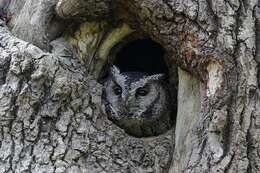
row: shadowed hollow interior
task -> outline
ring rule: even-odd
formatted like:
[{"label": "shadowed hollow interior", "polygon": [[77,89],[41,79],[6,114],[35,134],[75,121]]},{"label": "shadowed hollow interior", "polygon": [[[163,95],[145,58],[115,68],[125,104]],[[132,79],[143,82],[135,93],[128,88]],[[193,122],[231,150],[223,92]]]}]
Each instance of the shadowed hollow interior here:
[{"label": "shadowed hollow interior", "polygon": [[[120,70],[120,72],[143,72],[152,75],[161,73],[165,75],[164,81],[160,81],[160,85],[164,88],[161,92],[162,97],[158,96],[158,100],[162,100],[166,99],[166,104],[162,105],[156,105],[156,108],[152,105],[160,102],[156,102],[145,108],[141,106],[145,103],[140,104],[140,110],[147,109],[144,113],[148,111],[151,112],[150,119],[142,118],[130,119],[126,121],[123,115],[121,119],[114,120],[114,123],[118,125],[131,135],[138,137],[152,136],[156,136],[161,134],[165,132],[173,127],[175,123],[176,115],[177,95],[176,90],[177,92],[176,82],[171,82],[178,80],[177,74],[171,72],[172,68],[171,65],[167,64],[168,56],[169,56],[163,47],[158,43],[149,38],[131,36],[131,34],[129,37],[125,38],[111,49],[107,63],[103,69],[104,74],[103,77],[104,81],[109,78],[109,70],[112,64],[117,66]],[[120,108],[121,105],[120,102],[112,102],[115,100],[120,100],[122,96],[117,97],[112,94],[108,93],[104,94],[104,96],[110,95],[110,99],[113,98],[111,103],[109,99],[109,101],[106,103],[114,104]],[[159,119],[154,118],[153,115],[158,115],[154,111],[154,109],[159,109],[159,110],[164,112]],[[131,101],[142,102],[142,98],[136,97]],[[113,122],[113,114],[108,113],[108,115]],[[154,92],[154,97],[156,97],[158,93]],[[110,112],[110,107],[107,107],[108,112]],[[150,96],[146,98],[154,98],[150,94]],[[163,95],[167,93],[165,98]],[[109,88],[111,86],[105,85]],[[119,109],[118,112],[123,111]],[[132,126],[133,123],[136,126]],[[132,109],[126,108],[130,110]],[[143,119],[142,121],[139,119]]]},{"label": "shadowed hollow interior", "polygon": [[145,38],[147,39],[139,39],[129,42],[122,47],[115,55],[113,64],[120,68],[121,72],[132,71],[145,72],[149,74],[154,74],[161,73],[168,74],[168,69],[166,64],[164,60],[165,51],[163,47],[158,43],[155,42],[149,38]]}]

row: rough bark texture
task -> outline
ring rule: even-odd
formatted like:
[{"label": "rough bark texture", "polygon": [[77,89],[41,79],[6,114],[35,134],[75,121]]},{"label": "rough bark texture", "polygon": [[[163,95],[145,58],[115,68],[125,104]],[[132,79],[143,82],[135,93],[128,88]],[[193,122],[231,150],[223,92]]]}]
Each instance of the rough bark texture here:
[{"label": "rough bark texture", "polygon": [[[241,172],[256,173],[260,172],[260,113],[259,70],[260,57],[259,48],[260,2],[256,0],[233,0],[229,1],[219,0],[145,0],[105,1],[39,0],[12,0],[8,10],[13,16],[8,23],[10,33],[2,20],[0,26],[0,172],[141,172],[169,172],[173,173],[188,172],[223,172],[228,173]],[[133,30],[140,31],[161,44],[166,49],[168,56],[168,66],[179,66],[179,100],[176,126],[166,134],[148,139],[134,138],[126,134],[119,128],[106,119],[106,116],[101,114],[101,86],[96,82],[96,78],[105,62],[110,48]],[[65,30],[64,25],[73,27],[73,34],[65,36],[71,46],[56,38]],[[103,26],[96,30],[87,23],[87,32],[82,32],[82,26],[75,25],[76,22],[98,22],[93,26]],[[122,31],[116,39],[111,41],[116,31]],[[133,29],[126,27],[118,27],[127,24]],[[190,103],[184,100],[190,96]],[[84,38],[78,37],[82,33]]]},{"label": "rough bark texture", "polygon": [[69,50],[61,40],[56,40],[51,43],[54,48],[52,53],[47,53],[32,45],[18,39],[10,35],[6,28],[0,27],[1,47],[1,67],[3,67],[1,82],[1,94],[0,101],[1,109],[0,162],[0,172],[103,172],[125,172],[129,171],[134,172],[162,172],[168,169],[172,156],[171,152],[173,147],[171,130],[169,133],[156,138],[148,139],[136,139],[124,133],[123,131],[106,119],[104,115],[100,114],[101,97],[101,86],[93,79],[86,74],[85,70],[71,54]]}]

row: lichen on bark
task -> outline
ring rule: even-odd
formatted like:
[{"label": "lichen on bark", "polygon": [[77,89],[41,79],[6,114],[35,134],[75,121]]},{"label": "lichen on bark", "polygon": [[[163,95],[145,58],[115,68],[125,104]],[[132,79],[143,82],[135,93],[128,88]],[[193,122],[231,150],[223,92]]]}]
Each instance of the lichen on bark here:
[{"label": "lichen on bark", "polygon": [[0,148],[0,172],[103,172],[126,172],[130,170],[132,172],[165,172],[169,167],[172,157],[171,153],[173,148],[172,135],[172,130],[159,137],[147,139],[135,138],[130,136],[108,120],[100,111],[102,86],[96,82],[96,80],[88,74],[84,65],[82,65],[78,59],[74,57],[69,45],[62,39],[54,40],[51,44],[54,49],[50,53],[42,50],[26,42],[12,36],[5,25],[0,27],[1,46],[1,67],[7,65],[6,69],[2,70],[2,80],[0,88],[0,125],[1,134],[0,139],[1,143]]},{"label": "lichen on bark", "polygon": [[[158,0],[97,1],[93,0],[86,1],[58,0],[39,1],[27,0],[12,0],[8,10],[13,16],[8,24],[11,34],[1,20],[0,35],[0,110],[0,172],[121,172],[165,172],[169,169],[173,172],[249,172],[256,173],[260,171],[259,152],[259,51],[259,4],[257,0],[241,1],[230,1],[218,0],[214,1],[174,0],[170,1]],[[167,59],[168,67],[177,66],[191,75],[196,85],[200,85],[199,95],[200,99],[200,108],[194,121],[192,129],[183,135],[191,135],[192,146],[183,156],[186,164],[179,165],[173,159],[179,151],[173,145],[176,140],[172,130],[161,136],[150,139],[139,139],[128,136],[120,129],[107,120],[99,111],[101,87],[88,72],[88,65],[81,63],[68,45],[61,40],[57,39],[66,28],[74,27],[79,23],[101,23],[106,20],[109,24],[107,37],[111,31],[111,23],[124,23],[135,30],[141,31],[162,45],[169,55]],[[94,46],[89,49],[91,53],[86,55],[91,57],[96,51],[96,41],[93,41]],[[78,43],[73,42],[77,50],[81,50]],[[190,109],[183,104],[181,110]],[[107,49],[112,46],[109,38]],[[67,9],[72,4],[72,10]],[[79,8],[81,3],[85,8]],[[58,26],[52,29],[48,26]],[[122,33],[116,42],[121,39]],[[179,80],[184,80],[181,76]],[[81,55],[80,51],[76,52]]]}]

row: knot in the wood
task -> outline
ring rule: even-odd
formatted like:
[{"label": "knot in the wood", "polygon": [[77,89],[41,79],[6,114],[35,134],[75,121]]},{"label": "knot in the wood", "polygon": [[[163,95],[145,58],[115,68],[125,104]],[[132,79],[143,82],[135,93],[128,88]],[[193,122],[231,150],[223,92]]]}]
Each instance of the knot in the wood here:
[{"label": "knot in the wood", "polygon": [[110,12],[110,0],[103,0],[99,1],[95,0],[86,0],[88,1],[82,0],[59,0],[56,7],[56,11],[59,16],[65,19],[70,19],[75,18],[80,19],[84,21],[92,20],[97,19],[102,19],[108,16]]}]

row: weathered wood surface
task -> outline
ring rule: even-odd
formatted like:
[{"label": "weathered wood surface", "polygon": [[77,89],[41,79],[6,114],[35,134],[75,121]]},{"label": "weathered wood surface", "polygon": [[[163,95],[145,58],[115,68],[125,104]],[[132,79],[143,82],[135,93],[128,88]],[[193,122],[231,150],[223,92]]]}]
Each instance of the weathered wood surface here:
[{"label": "weathered wood surface", "polygon": [[[91,1],[51,0],[12,0],[8,10],[13,16],[8,24],[12,34],[26,41],[19,40],[9,33],[6,27],[1,26],[0,37],[0,71],[1,83],[0,98],[1,119],[0,152],[0,172],[20,172],[25,169],[34,172],[43,172],[45,168],[50,172],[64,172],[65,168],[69,172],[99,171],[158,172],[164,172],[170,167],[170,172],[246,172],[255,173],[260,172],[260,130],[259,73],[259,20],[259,4],[257,0],[242,1],[234,0],[230,1],[218,0],[214,1],[172,0],[168,1],[162,0]],[[51,46],[53,42],[66,28],[74,26],[76,22],[93,21],[99,21],[103,19],[109,23],[120,22],[126,23],[135,30],[140,30],[163,45],[171,57],[169,62],[177,65],[199,81],[200,89],[200,101],[201,109],[194,120],[192,130],[175,136],[191,135],[189,155],[180,158],[188,165],[179,165],[175,163],[178,151],[173,151],[172,146],[175,139],[161,136],[151,141],[131,138],[112,125],[106,126],[107,121],[97,118],[99,114],[98,109],[101,90],[94,79],[84,72],[85,67],[70,55],[64,54],[63,48],[51,49],[63,45],[61,41],[56,41],[56,45]],[[82,132],[76,128],[83,122]],[[145,162],[146,153],[152,162]],[[73,107],[78,105],[80,109],[76,113]],[[157,161],[165,157],[164,164]],[[82,114],[85,110],[92,113]],[[186,128],[180,125],[177,129]],[[88,165],[96,165],[95,169]],[[184,80],[180,74],[179,80]],[[172,159],[171,169],[169,163]],[[113,28],[112,23],[108,28]],[[122,159],[117,161],[117,157]]]},{"label": "weathered wood surface", "polygon": [[36,173],[45,172],[69,172],[73,173],[78,172],[150,172],[148,171],[164,172],[169,169],[170,161],[171,163],[173,145],[172,140],[172,131],[159,137],[150,139],[137,139],[130,136],[106,119],[104,115],[100,113],[101,97],[102,86],[86,73],[86,69],[71,53],[69,46],[61,39],[50,42],[53,48],[51,52],[46,52],[27,42],[21,40],[11,35],[7,28],[1,22],[0,31],[1,44],[0,49],[0,73],[1,71],[0,85],[0,172],[32,172]]}]

